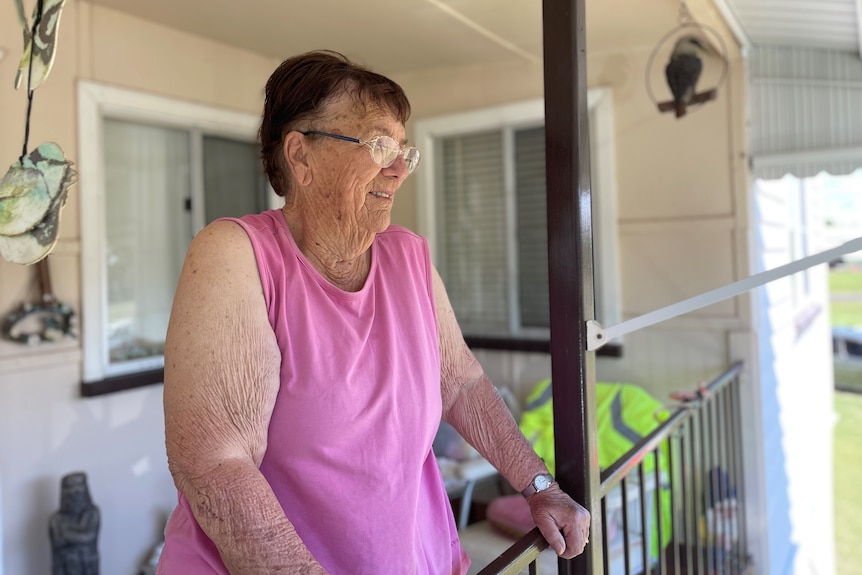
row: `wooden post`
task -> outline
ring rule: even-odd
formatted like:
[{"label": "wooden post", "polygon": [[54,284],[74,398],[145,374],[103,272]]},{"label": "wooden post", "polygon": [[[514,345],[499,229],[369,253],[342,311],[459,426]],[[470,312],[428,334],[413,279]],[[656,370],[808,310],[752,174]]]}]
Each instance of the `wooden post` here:
[{"label": "wooden post", "polygon": [[602,545],[599,488],[599,473],[596,434],[595,379],[595,353],[586,353],[586,320],[594,318],[590,170],[585,41],[585,0],[543,0],[545,114],[551,346],[556,457],[556,476],[563,489],[592,512],[591,540],[585,553],[571,561],[559,560],[559,573],[585,575],[602,574]]}]

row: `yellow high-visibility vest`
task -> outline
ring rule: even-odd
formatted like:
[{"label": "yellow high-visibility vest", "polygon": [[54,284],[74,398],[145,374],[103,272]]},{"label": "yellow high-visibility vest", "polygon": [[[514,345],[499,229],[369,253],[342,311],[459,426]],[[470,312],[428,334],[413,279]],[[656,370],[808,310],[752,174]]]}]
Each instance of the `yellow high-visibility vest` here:
[{"label": "yellow high-visibility vest", "polygon": [[[597,442],[600,469],[607,468],[628,452],[633,446],[659,426],[668,416],[661,403],[640,387],[632,384],[598,382],[596,386],[596,413],[598,437]],[[519,428],[553,474],[556,466],[554,446],[552,388],[550,378],[537,383],[527,398]],[[668,477],[667,444],[663,443],[659,451],[659,467],[663,477],[660,487],[662,507],[662,547],[669,542],[671,534],[671,504]],[[658,545],[655,515],[653,512],[652,557],[658,557]],[[655,456],[647,456],[644,460],[644,472],[655,472]]]}]

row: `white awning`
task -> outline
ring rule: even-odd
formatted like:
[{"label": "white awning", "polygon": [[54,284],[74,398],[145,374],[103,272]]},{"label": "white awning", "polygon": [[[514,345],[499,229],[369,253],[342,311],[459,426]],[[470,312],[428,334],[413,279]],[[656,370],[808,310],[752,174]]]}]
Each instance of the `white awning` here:
[{"label": "white awning", "polygon": [[774,47],[757,47],[752,50],[749,62],[751,131],[750,136],[753,176],[764,179],[777,179],[788,173],[800,178],[813,176],[824,171],[834,175],[847,175],[862,167],[862,61],[857,54],[808,48]]}]

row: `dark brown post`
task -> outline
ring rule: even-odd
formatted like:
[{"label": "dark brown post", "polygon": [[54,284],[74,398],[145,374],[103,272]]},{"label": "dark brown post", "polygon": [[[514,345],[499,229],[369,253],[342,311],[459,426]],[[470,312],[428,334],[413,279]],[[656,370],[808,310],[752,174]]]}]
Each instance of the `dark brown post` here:
[{"label": "dark brown post", "polygon": [[602,539],[595,415],[595,353],[586,353],[586,334],[585,321],[594,317],[589,141],[585,49],[585,0],[543,0],[546,167],[548,224],[551,346],[557,478],[564,490],[592,512],[592,532],[587,552],[571,561],[560,561],[558,573],[586,575],[602,573]]}]

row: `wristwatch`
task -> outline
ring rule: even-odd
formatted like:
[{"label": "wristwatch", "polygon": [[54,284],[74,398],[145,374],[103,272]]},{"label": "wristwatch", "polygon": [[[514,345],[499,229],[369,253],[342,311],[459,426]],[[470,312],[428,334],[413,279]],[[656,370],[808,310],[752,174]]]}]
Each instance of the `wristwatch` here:
[{"label": "wristwatch", "polygon": [[531,482],[521,493],[526,498],[527,498],[536,493],[538,493],[547,489],[554,483],[554,477],[549,473],[536,475]]}]

